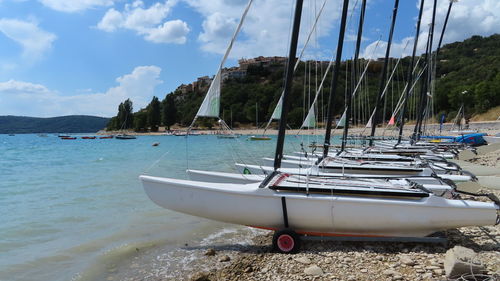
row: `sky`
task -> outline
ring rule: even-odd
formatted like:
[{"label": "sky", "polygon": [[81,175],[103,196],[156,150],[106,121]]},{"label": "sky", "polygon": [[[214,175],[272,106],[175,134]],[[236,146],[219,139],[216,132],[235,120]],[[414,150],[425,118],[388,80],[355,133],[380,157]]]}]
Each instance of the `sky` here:
[{"label": "sky", "polygon": [[[182,84],[188,84],[202,76],[215,74],[248,0],[7,0],[0,0],[0,115],[13,115],[48,117],[77,114],[110,117],[116,115],[118,104],[128,98],[132,100],[136,111],[148,104],[154,96],[162,98]],[[295,0],[254,0],[225,66],[236,66],[238,59],[260,56],[287,56]],[[443,43],[461,41],[473,35],[489,36],[500,30],[500,0],[460,0],[454,4]],[[368,58],[384,57],[394,2],[390,0],[368,0],[361,55]],[[304,59],[330,60],[336,49],[342,4],[340,0],[327,0],[310,42],[304,50]],[[410,55],[420,0],[402,0],[399,5],[391,56]],[[299,50],[303,48],[317,14],[325,0],[304,0]],[[359,10],[362,0],[351,0],[343,58],[353,57]],[[423,52],[432,12],[432,1],[426,0],[419,43],[419,52]],[[444,22],[449,0],[438,0],[436,26],[435,47]]]}]

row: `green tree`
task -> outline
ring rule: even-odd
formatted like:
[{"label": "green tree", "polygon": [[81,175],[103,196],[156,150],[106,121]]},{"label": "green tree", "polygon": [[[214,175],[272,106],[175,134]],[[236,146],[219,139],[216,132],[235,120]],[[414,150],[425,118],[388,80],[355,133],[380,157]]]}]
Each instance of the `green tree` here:
[{"label": "green tree", "polygon": [[158,128],[160,124],[161,119],[160,102],[159,100],[155,95],[152,100],[148,106],[147,107],[147,124],[151,129],[151,131],[156,132],[158,131]]},{"label": "green tree", "polygon": [[173,94],[168,94],[163,101],[163,108],[162,106],[163,112],[162,116],[163,118],[163,123],[167,128],[167,130],[170,130],[170,126],[171,126],[176,123],[177,113],[177,109],[175,103],[175,98]]},{"label": "green tree", "polygon": [[148,113],[144,110],[142,110],[134,114],[134,129],[136,132],[147,131],[147,123]]},{"label": "green tree", "polygon": [[125,129],[131,129],[133,126],[133,105],[132,100],[128,99],[119,106],[119,112],[118,116],[121,123],[122,121],[122,128]]}]

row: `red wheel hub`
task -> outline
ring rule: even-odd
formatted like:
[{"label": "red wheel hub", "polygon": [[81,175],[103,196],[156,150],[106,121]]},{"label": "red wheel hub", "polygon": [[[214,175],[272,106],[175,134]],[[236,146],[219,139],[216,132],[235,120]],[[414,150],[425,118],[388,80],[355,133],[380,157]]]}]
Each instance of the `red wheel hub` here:
[{"label": "red wheel hub", "polygon": [[277,245],[281,251],[285,252],[289,252],[294,248],[295,242],[292,236],[287,234],[283,234],[279,236],[277,240]]}]

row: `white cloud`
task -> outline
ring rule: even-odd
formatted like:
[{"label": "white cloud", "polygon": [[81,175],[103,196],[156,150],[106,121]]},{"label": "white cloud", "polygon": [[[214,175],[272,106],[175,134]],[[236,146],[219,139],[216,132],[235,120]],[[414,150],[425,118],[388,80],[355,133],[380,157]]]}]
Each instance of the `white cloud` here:
[{"label": "white cloud", "polygon": [[42,58],[44,54],[50,50],[54,41],[58,38],[52,33],[46,31],[38,27],[38,24],[31,22],[23,21],[15,19],[0,19],[0,31],[6,36],[22,46],[23,50],[22,57],[31,61],[35,61]]},{"label": "white cloud", "polygon": [[[287,51],[294,8],[294,1],[284,0],[255,0],[249,11],[241,32],[237,39],[230,56],[234,58],[274,55],[287,56]],[[223,54],[239,21],[247,2],[246,0],[233,1],[227,0],[183,0],[203,16],[202,31],[197,38],[201,44],[201,49],[207,52]],[[328,1],[317,26],[316,38],[323,38],[329,36],[333,27],[338,25],[338,20],[340,16],[341,5],[339,0]],[[303,45],[308,33],[312,26],[315,15],[314,10],[318,12],[323,1],[319,1],[315,5],[306,1],[303,7],[301,30],[299,41]],[[311,43],[309,49],[309,53],[314,53],[318,50],[312,50],[314,45],[319,49],[323,47]]]},{"label": "white cloud", "polygon": [[88,9],[100,7],[105,6],[109,6],[113,5],[114,0],[39,0],[42,4],[54,10],[62,12],[67,12],[69,13],[82,11]]},{"label": "white cloud", "polygon": [[[360,55],[361,57],[374,59],[379,58],[384,58],[386,53],[387,45],[387,41],[376,41],[366,46],[364,50]],[[413,37],[407,37],[399,42],[395,42],[391,44],[390,57],[396,57],[407,56],[411,55],[413,48]]]},{"label": "white cloud", "polygon": [[156,28],[149,30],[145,37],[146,40],[156,43],[170,43],[183,44],[187,41],[186,35],[190,30],[186,23],[180,20],[171,20],[173,21],[168,21],[161,25]]},{"label": "white cloud", "polygon": [[[443,39],[443,44],[464,40],[474,35],[488,36],[498,32],[500,29],[500,1],[496,0],[463,0],[454,3],[450,15],[448,23]],[[418,54],[425,52],[429,28],[432,18],[432,9],[433,1],[426,1],[424,5],[424,12],[422,18],[421,30],[418,42]],[[438,1],[438,5],[436,11],[436,25],[434,30],[433,49],[434,51],[437,47],[450,1]],[[397,57],[402,54],[402,50],[401,46],[404,45],[409,38],[393,43],[396,47],[394,52],[390,51],[392,56]],[[369,48],[373,48],[374,42],[367,46],[364,52],[365,57],[369,52]],[[412,49],[412,42],[407,49],[406,55],[411,54],[407,51]],[[407,34],[411,34],[415,30],[409,30]],[[377,54],[378,57],[383,57],[384,55]]]},{"label": "white cloud", "polygon": [[87,91],[79,91],[81,94],[71,95],[62,95],[56,91],[51,90],[43,85],[20,81],[12,80],[5,82],[0,82],[0,112],[5,115],[17,115],[46,117],[78,114],[87,115],[106,116],[108,117],[116,115],[118,104],[128,98],[133,100],[135,111],[147,105],[155,93],[155,87],[164,82],[159,79],[161,68],[154,66],[138,66],[130,73],[117,78],[116,81],[118,85],[109,89],[103,93],[90,93]]},{"label": "white cloud", "polygon": [[177,0],[168,0],[162,3],[158,2],[146,8],[142,1],[136,1],[130,4],[126,4],[122,12],[118,11],[113,8],[109,9],[101,20],[97,25],[97,28],[108,32],[112,32],[121,29],[126,29],[134,31],[139,35],[143,36],[145,40],[156,43],[169,43],[184,44],[188,38],[186,37],[190,30],[186,23],[178,19],[177,20],[165,21],[165,19],[170,13],[172,8],[177,2]]},{"label": "white cloud", "polygon": [[121,27],[124,21],[124,19],[123,15],[119,12],[112,8],[111,7],[106,13],[99,23],[98,22],[97,28],[108,32],[112,32]]}]

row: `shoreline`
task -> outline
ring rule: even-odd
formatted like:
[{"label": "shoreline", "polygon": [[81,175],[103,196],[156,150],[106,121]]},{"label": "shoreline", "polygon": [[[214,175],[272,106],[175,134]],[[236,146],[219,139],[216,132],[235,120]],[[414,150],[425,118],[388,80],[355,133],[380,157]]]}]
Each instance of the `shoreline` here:
[{"label": "shoreline", "polygon": [[[486,133],[489,135],[495,135],[500,133],[500,121],[477,121],[475,122],[470,122],[469,127],[470,130],[477,130],[480,132]],[[124,133],[139,136],[162,136],[166,134],[166,130],[161,130],[157,132],[111,131],[100,130],[95,135],[107,135]],[[324,135],[324,128],[319,128],[317,129],[305,130],[296,129],[286,130],[286,135]],[[248,136],[255,135],[262,135],[264,130],[263,129],[249,128],[236,128],[232,130],[236,134]],[[393,129],[395,128],[387,129],[384,127],[377,128],[378,134],[376,135],[394,136],[400,132]],[[363,127],[350,127],[349,130],[350,134],[369,134],[371,129]],[[210,130],[206,129],[193,129],[195,132],[206,135],[214,135],[219,134],[223,130],[214,129]],[[450,131],[454,124],[450,123],[445,123],[443,126],[442,134],[447,135],[454,134]],[[410,135],[413,131],[414,124],[409,124],[404,127],[403,134],[405,136]],[[266,135],[274,136],[278,134],[278,129],[266,129]],[[439,123],[427,124],[430,131],[434,130],[437,132],[439,128]],[[176,127],[175,129],[171,129],[171,131],[186,131],[188,127]],[[342,134],[342,129],[331,130],[335,134]]]}]

